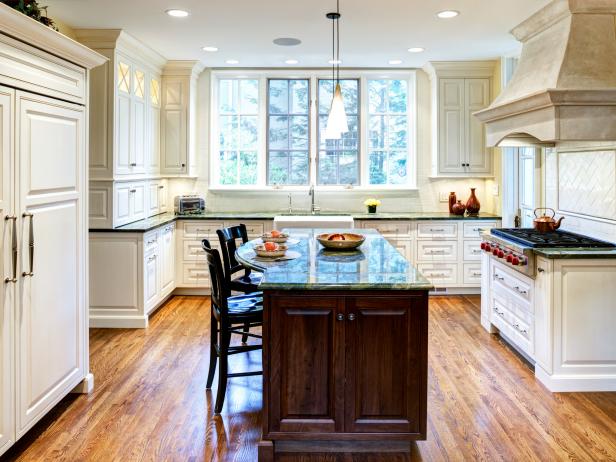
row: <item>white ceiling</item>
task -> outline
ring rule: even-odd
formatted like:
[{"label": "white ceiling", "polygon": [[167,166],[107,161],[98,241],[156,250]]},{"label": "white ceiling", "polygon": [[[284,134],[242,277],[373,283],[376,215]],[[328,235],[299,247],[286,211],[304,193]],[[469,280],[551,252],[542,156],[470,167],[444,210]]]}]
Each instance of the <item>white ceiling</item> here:
[{"label": "white ceiling", "polygon": [[[224,62],[229,59],[239,59],[239,67],[289,67],[283,63],[288,59],[299,59],[298,67],[327,67],[331,51],[331,22],[325,18],[325,13],[336,8],[333,0],[51,0],[46,0],[50,15],[73,27],[106,28],[122,28],[169,59],[201,59],[205,65],[215,67],[230,67]],[[546,4],[550,0],[341,0],[341,54],[344,67],[418,67],[431,60],[456,60],[493,58],[519,49],[509,30]],[[295,37],[302,40],[302,44],[295,47],[279,47],[271,42],[278,37]],[[186,19],[171,18],[163,12],[170,8],[182,8],[192,13]],[[457,18],[445,20],[436,18],[435,13],[447,9],[455,9],[461,13]],[[200,49],[206,45],[218,46],[218,53],[206,53]],[[424,53],[411,54],[406,49],[417,46],[426,48]],[[399,66],[389,66],[388,61],[394,59],[403,60]]]}]

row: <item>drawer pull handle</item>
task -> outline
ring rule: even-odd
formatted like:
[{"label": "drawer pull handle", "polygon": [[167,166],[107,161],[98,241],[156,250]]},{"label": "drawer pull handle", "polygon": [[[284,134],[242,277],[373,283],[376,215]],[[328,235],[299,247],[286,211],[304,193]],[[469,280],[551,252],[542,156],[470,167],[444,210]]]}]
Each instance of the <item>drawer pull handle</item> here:
[{"label": "drawer pull handle", "polygon": [[504,281],[504,277],[500,276],[499,274],[495,273],[494,275],[494,279],[501,281]]},{"label": "drawer pull handle", "polygon": [[472,252],[473,254],[477,254],[481,253],[481,250],[479,249],[473,249]]},{"label": "drawer pull handle", "polygon": [[155,239],[153,240],[151,240],[146,243],[149,245],[154,244],[158,241]]},{"label": "drawer pull handle", "polygon": [[33,271],[34,257],[34,231],[33,227],[34,225],[33,221],[34,215],[28,212],[24,212],[22,215],[23,218],[30,218],[29,237],[29,245],[28,243],[29,251],[29,272],[22,272],[22,277],[33,277],[34,275]]},{"label": "drawer pull handle", "polygon": [[447,252],[444,250],[430,250],[429,253],[432,254],[444,254]]},{"label": "drawer pull handle", "polygon": [[519,293],[525,295],[528,293],[526,290],[522,290],[519,286],[514,286],[514,289]]},{"label": "drawer pull handle", "polygon": [[158,186],[158,189],[164,189],[164,187],[165,186],[162,185]]},{"label": "drawer pull handle", "polygon": [[504,312],[499,311],[495,306],[494,308],[494,312],[497,314],[502,317],[504,316]]},{"label": "drawer pull handle", "polygon": [[337,321],[344,321],[344,314],[340,313],[339,312],[336,316]]},{"label": "drawer pull handle", "polygon": [[17,216],[13,215],[8,215],[5,217],[5,221],[12,220],[12,236],[11,240],[12,244],[12,272],[11,277],[5,277],[5,283],[17,283],[17,266],[18,254],[17,233],[16,226]]},{"label": "drawer pull handle", "polygon": [[429,273],[429,277],[446,277],[446,274],[444,273]]},{"label": "drawer pull handle", "polygon": [[132,189],[128,191],[131,193],[136,193],[136,189]]},{"label": "drawer pull handle", "polygon": [[543,273],[545,270],[543,268],[539,267],[537,269],[538,272]]},{"label": "drawer pull handle", "polygon": [[472,273],[472,275],[477,277],[481,276],[481,272],[478,272],[476,271]]},{"label": "drawer pull handle", "polygon": [[433,232],[445,232],[445,229],[441,228],[430,228],[430,231]]},{"label": "drawer pull handle", "polygon": [[137,163],[130,163],[131,168],[132,167],[136,167],[137,165]]},{"label": "drawer pull handle", "polygon": [[152,256],[148,258],[148,262],[151,262],[155,260],[156,259],[156,255],[152,255]]}]

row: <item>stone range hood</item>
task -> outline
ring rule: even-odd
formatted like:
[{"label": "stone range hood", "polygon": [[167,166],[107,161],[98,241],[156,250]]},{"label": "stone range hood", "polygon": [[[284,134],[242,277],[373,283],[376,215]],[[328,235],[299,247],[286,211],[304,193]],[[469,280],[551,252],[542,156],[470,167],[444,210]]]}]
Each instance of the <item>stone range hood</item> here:
[{"label": "stone range hood", "polygon": [[489,107],[473,114],[486,124],[487,146],[553,146],[560,142],[571,141],[616,141],[616,0],[555,0],[510,31],[523,45],[518,67],[508,85]]}]

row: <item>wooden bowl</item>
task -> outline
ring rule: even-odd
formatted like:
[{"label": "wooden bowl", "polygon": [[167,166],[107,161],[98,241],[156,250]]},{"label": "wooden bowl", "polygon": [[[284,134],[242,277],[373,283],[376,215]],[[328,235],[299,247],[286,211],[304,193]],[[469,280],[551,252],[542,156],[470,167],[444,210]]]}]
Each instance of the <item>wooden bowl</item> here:
[{"label": "wooden bowl", "polygon": [[[326,233],[317,236],[316,238],[321,245],[328,249],[337,250],[353,250],[360,246],[365,240],[365,236],[359,234],[349,233]],[[331,240],[331,236],[343,236],[345,240]]]},{"label": "wooden bowl", "polygon": [[289,236],[289,235],[285,233],[280,233],[282,234],[278,237],[272,237],[270,233],[263,233],[261,236],[261,240],[264,242],[271,242],[280,244],[284,243],[288,240]]},{"label": "wooden bowl", "polygon": [[288,248],[286,245],[281,245],[279,244],[277,249],[273,251],[267,251],[264,245],[258,244],[254,248],[255,253],[260,257],[269,258],[279,258],[284,256]]}]

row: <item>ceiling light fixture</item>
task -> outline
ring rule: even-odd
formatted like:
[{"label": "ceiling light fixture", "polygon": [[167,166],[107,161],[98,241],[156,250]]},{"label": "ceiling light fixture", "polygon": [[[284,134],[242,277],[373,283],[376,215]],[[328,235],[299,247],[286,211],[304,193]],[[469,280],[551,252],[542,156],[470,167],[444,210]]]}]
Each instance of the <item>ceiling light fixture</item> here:
[{"label": "ceiling light fixture", "polygon": [[408,52],[413,53],[420,53],[426,50],[422,47],[412,47],[408,49]]},{"label": "ceiling light fixture", "polygon": [[287,59],[289,60],[285,60],[286,65],[287,64],[292,65],[298,64],[299,61],[295,59]]},{"label": "ceiling light fixture", "polygon": [[202,50],[206,52],[217,52],[218,50],[218,48],[214,46],[206,46],[202,47]]},{"label": "ceiling light fixture", "polygon": [[453,10],[445,10],[437,13],[437,17],[443,19],[448,19],[453,18],[459,15],[459,11]]},{"label": "ceiling light fixture", "polygon": [[336,12],[327,13],[326,17],[332,21],[332,60],[329,62],[332,63],[332,86],[334,89],[332,101],[328,117],[324,138],[329,139],[340,140],[343,133],[349,132],[347,117],[344,106],[340,84],[339,65],[341,63],[340,54],[339,20],[341,16],[339,9],[339,0],[337,0],[337,8]]},{"label": "ceiling light fixture", "polygon": [[230,59],[225,61],[227,65],[228,64],[232,65],[239,64],[239,61],[234,59]]},{"label": "ceiling light fixture", "polygon": [[165,11],[167,15],[177,18],[183,18],[189,16],[189,15],[188,11],[183,10],[179,9],[169,9]]},{"label": "ceiling light fixture", "polygon": [[397,59],[395,60],[390,60],[387,62],[391,65],[398,65],[402,64],[402,60]]}]

